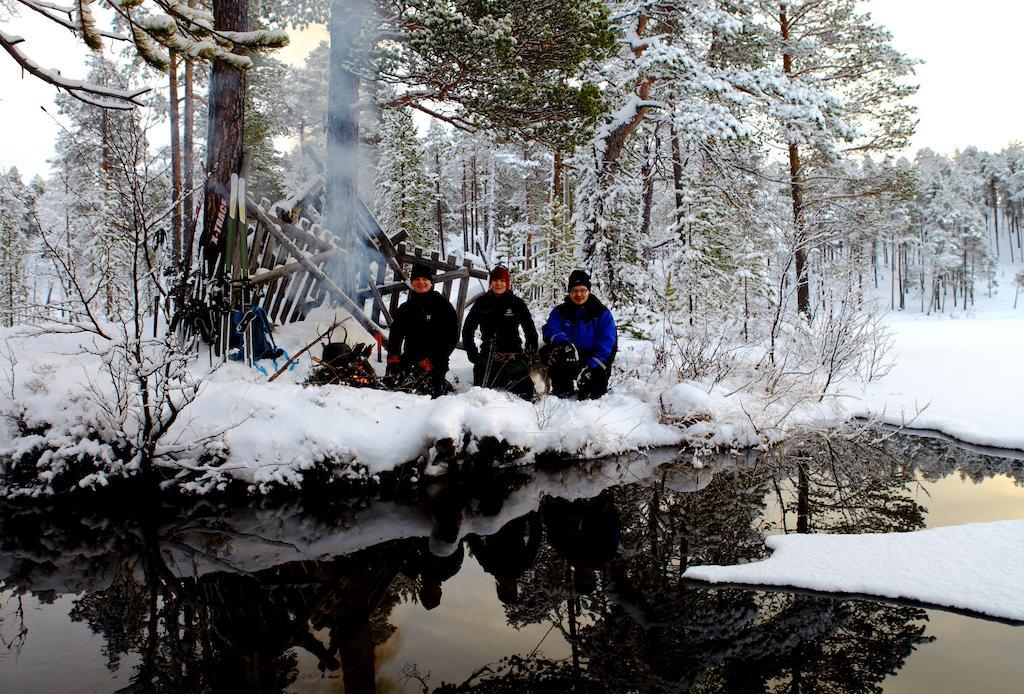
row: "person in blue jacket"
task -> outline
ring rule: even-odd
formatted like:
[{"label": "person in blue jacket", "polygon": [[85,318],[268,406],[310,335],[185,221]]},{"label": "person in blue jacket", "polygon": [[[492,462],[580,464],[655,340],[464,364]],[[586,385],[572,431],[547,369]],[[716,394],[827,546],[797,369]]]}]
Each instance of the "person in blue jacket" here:
[{"label": "person in blue jacket", "polygon": [[552,394],[562,397],[576,393],[581,400],[599,398],[607,392],[610,371],[617,349],[617,338],[615,322],[609,309],[590,293],[591,284],[590,277],[582,270],[574,270],[568,278],[568,295],[565,301],[553,309],[543,327],[545,346],[541,351],[541,358],[547,364]]}]

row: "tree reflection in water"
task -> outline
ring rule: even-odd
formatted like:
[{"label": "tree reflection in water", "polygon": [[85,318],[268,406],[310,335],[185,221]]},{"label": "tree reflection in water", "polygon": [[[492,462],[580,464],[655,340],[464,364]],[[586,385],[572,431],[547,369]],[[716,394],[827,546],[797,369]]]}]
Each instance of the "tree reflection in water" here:
[{"label": "tree reflection in water", "polygon": [[[917,474],[932,479],[957,472],[977,480],[996,473],[1024,479],[1020,464],[960,453],[953,460],[940,443],[895,438],[879,446],[808,438],[749,459],[720,458],[704,467],[631,463],[626,474],[599,483],[578,472],[540,473],[533,477],[466,479],[427,488],[414,503],[381,502],[306,507],[259,504],[238,508],[200,502],[187,509],[142,502],[118,515],[93,510],[8,506],[2,513],[4,586],[15,599],[28,593],[45,602],[60,594],[77,594],[71,616],[102,637],[109,669],[116,670],[126,653],[140,656],[127,691],[282,691],[297,680],[300,649],[314,656],[322,672],[342,677],[347,692],[374,691],[378,676],[375,653],[397,628],[390,621],[395,605],[414,601],[428,610],[444,600],[443,584],[461,569],[467,549],[492,578],[510,627],[549,625],[570,644],[571,658],[551,661],[536,652],[510,655],[498,663],[485,663],[463,683],[441,683],[435,691],[518,691],[560,688],[578,691],[876,691],[926,637],[927,614],[920,608],[769,592],[706,588],[685,583],[680,576],[690,564],[729,564],[763,559],[766,532],[884,532],[922,529],[926,511],[914,498]],[[405,683],[428,689],[433,685],[425,678]],[[578,489],[562,498],[553,489]],[[507,504],[495,490],[516,498]]]}]

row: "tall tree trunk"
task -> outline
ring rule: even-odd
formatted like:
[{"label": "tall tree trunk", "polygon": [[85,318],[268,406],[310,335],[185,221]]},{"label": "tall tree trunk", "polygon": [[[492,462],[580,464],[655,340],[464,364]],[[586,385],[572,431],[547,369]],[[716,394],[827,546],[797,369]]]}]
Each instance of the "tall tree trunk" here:
[{"label": "tall tree trunk", "polygon": [[681,156],[681,149],[677,131],[674,124],[671,127],[671,149],[674,195],[676,232],[685,243],[686,239],[683,232],[683,221],[684,217],[682,184],[683,166]]},{"label": "tall tree trunk", "polygon": [[471,235],[473,250],[483,256],[483,249],[479,246],[478,235],[480,225],[479,212],[478,176],[477,158],[475,152],[471,160],[470,172],[471,174],[471,212],[470,219]]},{"label": "tall tree trunk", "polygon": [[552,172],[551,197],[553,206],[562,204],[563,190],[563,172],[564,168],[563,157],[563,153],[559,150],[554,153],[554,159]]},{"label": "tall tree trunk", "polygon": [[468,172],[465,160],[464,159],[462,164],[461,209],[461,214],[463,241],[463,247],[465,251],[471,251],[469,231],[468,187]]},{"label": "tall tree trunk", "polygon": [[[804,223],[804,184],[799,147],[794,142],[788,146],[790,170],[790,192],[792,200],[793,218],[795,230],[794,243],[794,262],[797,286],[797,309],[799,313],[809,318],[810,310],[809,287],[807,269],[806,243]],[[790,40],[790,27],[786,4],[780,4],[779,17],[782,38],[785,43]],[[783,68],[786,75],[791,78],[794,74],[793,53],[788,50],[783,53]]]},{"label": "tall tree trunk", "polygon": [[[641,239],[646,239],[650,231],[653,202],[654,187],[653,164],[653,156],[650,137],[645,142],[644,150],[645,154],[644,162],[641,169],[642,187],[642,201],[640,235]],[[644,243],[644,259],[649,262],[651,258],[650,243]],[[655,152],[657,148],[657,128],[653,134]]]},{"label": "tall tree trunk", "polygon": [[998,200],[995,177],[992,177],[989,182],[993,213],[994,234],[995,242],[995,248],[997,259],[1000,253],[998,235],[999,237],[998,212]]},{"label": "tall tree trunk", "polygon": [[440,153],[439,149],[435,149],[435,208],[437,231],[440,250],[442,256],[446,254],[443,224],[443,215],[441,191],[441,176]]},{"label": "tall tree trunk", "polygon": [[[186,229],[193,229],[195,224],[194,217],[194,107],[194,83],[193,62],[186,57],[184,81],[183,124],[184,212],[184,221]],[[196,0],[189,0],[188,7],[194,8]]]},{"label": "tall tree trunk", "polygon": [[[237,171],[240,163],[243,145],[244,117],[244,102],[246,83],[246,74],[221,61],[213,61],[209,83],[206,175],[207,179],[204,188],[204,238],[209,238],[217,216],[220,198],[228,195],[231,174]],[[219,31],[248,31],[248,0],[214,0],[215,29]]]},{"label": "tall tree trunk", "polygon": [[327,142],[325,223],[348,252],[345,256],[343,274],[339,285],[351,297],[360,285],[359,275],[362,270],[362,245],[357,238],[357,231],[354,223],[358,188],[358,110],[360,78],[350,67],[355,57],[355,44],[367,13],[364,0],[332,0],[329,24],[330,46],[327,126],[326,136]]},{"label": "tall tree trunk", "polygon": [[182,171],[181,148],[181,134],[179,112],[177,54],[172,50],[170,54],[169,77],[169,89],[171,168],[172,228],[171,232],[172,240],[172,261],[176,266],[181,259],[182,239]]}]

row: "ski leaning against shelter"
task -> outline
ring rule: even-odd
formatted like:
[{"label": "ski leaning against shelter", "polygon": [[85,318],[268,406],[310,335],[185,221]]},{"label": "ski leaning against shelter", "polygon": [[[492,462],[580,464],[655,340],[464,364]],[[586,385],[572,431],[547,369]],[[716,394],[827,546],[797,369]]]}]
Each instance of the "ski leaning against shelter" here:
[{"label": "ski leaning against shelter", "polygon": [[[512,292],[510,272],[505,266],[498,266],[489,273],[489,290],[474,302],[465,320],[462,331],[462,342],[473,368],[473,385],[491,388],[501,388],[529,400],[536,394],[530,375],[530,366],[538,347],[538,334],[526,303]],[[481,344],[478,349],[475,339],[478,328],[481,335]],[[525,339],[525,353],[520,333],[520,328]]]},{"label": "ski leaning against shelter", "polygon": [[617,351],[617,336],[615,322],[609,309],[590,292],[591,282],[589,275],[582,270],[574,270],[569,277],[567,285],[568,295],[565,301],[552,310],[543,328],[544,346],[541,351],[541,359],[547,366],[553,395],[565,397],[576,393],[581,400],[599,398],[607,392],[611,367]]},{"label": "ski leaning against shelter", "polygon": [[449,359],[456,346],[458,336],[457,315],[449,301],[433,289],[433,271],[422,265],[416,265],[412,268],[410,281],[411,289],[407,301],[398,307],[394,314],[387,343],[388,358],[386,375],[391,384],[399,388],[413,382],[425,382],[425,390],[417,385],[412,389],[422,392],[426,390],[433,398],[445,394],[451,388],[445,379],[449,366]]}]

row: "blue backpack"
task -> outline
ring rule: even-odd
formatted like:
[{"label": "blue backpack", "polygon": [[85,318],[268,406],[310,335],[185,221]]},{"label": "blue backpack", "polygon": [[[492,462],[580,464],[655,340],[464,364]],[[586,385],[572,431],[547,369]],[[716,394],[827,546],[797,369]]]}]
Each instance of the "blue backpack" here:
[{"label": "blue backpack", "polygon": [[[243,352],[245,331],[251,324],[252,343],[250,347],[253,361],[269,359],[275,362],[279,358],[288,354],[282,349],[277,347],[272,334],[272,329],[265,311],[262,307],[254,306],[244,312],[240,310],[233,310],[231,314],[231,327],[230,344],[232,352],[229,358],[236,361],[242,361],[244,356]],[[264,369],[257,365],[257,369],[265,373]]]}]

